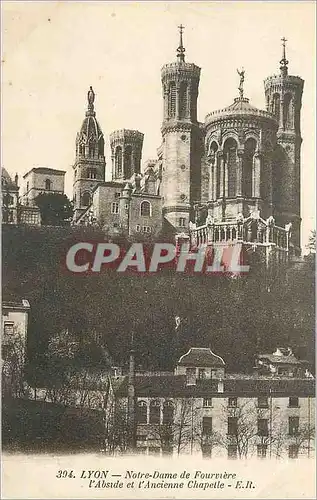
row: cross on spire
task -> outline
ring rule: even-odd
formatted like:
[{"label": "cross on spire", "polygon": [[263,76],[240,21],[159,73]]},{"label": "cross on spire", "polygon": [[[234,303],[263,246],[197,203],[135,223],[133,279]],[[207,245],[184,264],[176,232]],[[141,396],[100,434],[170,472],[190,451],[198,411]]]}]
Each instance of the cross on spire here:
[{"label": "cross on spire", "polygon": [[179,46],[177,49],[177,57],[180,63],[185,61],[185,49],[183,45],[183,33],[184,27],[181,23],[178,27],[180,35],[180,39]]},{"label": "cross on spire", "polygon": [[284,36],[282,39],[281,37],[282,45],[282,58],[280,62],[281,66],[280,65],[281,74],[284,76],[286,76],[288,72],[288,68],[287,66],[289,61],[286,58],[286,44],[287,40]]}]

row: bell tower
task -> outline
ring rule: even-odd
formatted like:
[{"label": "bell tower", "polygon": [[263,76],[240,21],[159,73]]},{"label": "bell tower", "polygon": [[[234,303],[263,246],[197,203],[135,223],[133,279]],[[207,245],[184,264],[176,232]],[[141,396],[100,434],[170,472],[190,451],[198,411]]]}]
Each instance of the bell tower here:
[{"label": "bell tower", "polygon": [[97,185],[105,180],[105,170],[104,141],[103,133],[97,120],[94,107],[95,94],[91,86],[87,94],[88,105],[85,118],[76,139],[76,158],[73,167],[74,172],[73,191],[74,215],[75,222],[91,203],[92,199],[92,192]]},{"label": "bell tower", "polygon": [[194,203],[200,199],[200,175],[201,143],[201,131],[197,119],[197,103],[200,74],[201,69],[194,64],[185,62],[185,49],[183,45],[183,31],[184,27],[180,24],[179,29],[180,40],[177,50],[177,61],[163,66],[161,73],[164,106],[163,111],[163,121],[161,130],[163,143],[162,174],[161,194],[163,198],[163,216],[178,230],[187,229],[189,224],[191,209]]},{"label": "bell tower", "polygon": [[292,240],[296,254],[300,254],[300,180],[301,158],[301,145],[302,141],[300,125],[301,115],[302,97],[304,82],[299,76],[288,75],[288,66],[289,62],[286,57],[286,38],[282,37],[282,58],[280,62],[280,74],[268,77],[264,82],[267,110],[274,114],[278,122],[277,145],[275,152],[272,176],[273,196],[273,206],[275,206],[275,217],[278,225],[283,226],[288,223],[292,222]]}]

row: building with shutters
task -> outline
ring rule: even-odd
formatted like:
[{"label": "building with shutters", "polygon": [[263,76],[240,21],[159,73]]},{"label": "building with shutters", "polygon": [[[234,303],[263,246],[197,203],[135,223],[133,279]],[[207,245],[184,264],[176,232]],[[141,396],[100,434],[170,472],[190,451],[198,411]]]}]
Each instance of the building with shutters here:
[{"label": "building with shutters", "polygon": [[[197,454],[206,458],[222,457],[235,458],[293,458],[314,456],[315,411],[315,381],[307,369],[307,363],[298,360],[286,350],[275,355],[276,360],[281,362],[284,355],[284,366],[296,362],[305,366],[307,372],[284,371],[280,374],[269,370],[255,373],[250,375],[226,373],[224,360],[212,352],[210,348],[192,348],[178,360],[174,373],[129,373],[129,375],[113,377],[110,384],[112,397],[108,398],[108,404],[119,407],[123,411],[133,410],[127,421],[134,427],[134,448],[137,453],[161,456],[187,454]],[[113,426],[120,425],[122,430],[122,414],[113,412]],[[130,359],[130,372],[134,366]],[[257,359],[263,359],[266,355],[260,355]],[[294,357],[291,363],[290,356]]]}]

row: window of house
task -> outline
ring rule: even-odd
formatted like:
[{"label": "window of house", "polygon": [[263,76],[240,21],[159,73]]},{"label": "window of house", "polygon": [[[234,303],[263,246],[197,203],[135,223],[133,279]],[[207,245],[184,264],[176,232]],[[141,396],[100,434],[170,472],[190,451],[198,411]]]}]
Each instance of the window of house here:
[{"label": "window of house", "polygon": [[299,398],[297,397],[289,397],[289,407],[295,408],[299,407]]},{"label": "window of house", "polygon": [[237,397],[229,397],[228,400],[228,406],[232,408],[238,407],[237,406]]},{"label": "window of house", "polygon": [[154,456],[160,455],[160,447],[158,446],[151,446],[147,449],[149,450],[149,455],[156,455]]},{"label": "window of house", "polygon": [[136,231],[139,232],[141,231],[141,226],[140,225],[136,225]]},{"label": "window of house", "polygon": [[14,323],[12,322],[5,322],[4,325],[4,335],[13,335],[14,331]]},{"label": "window of house", "polygon": [[185,227],[186,225],[186,219],[184,217],[180,217],[182,218],[179,218],[179,226],[181,227]]},{"label": "window of house", "polygon": [[203,401],[203,407],[212,407],[212,398],[204,398]]},{"label": "window of house", "polygon": [[147,447],[145,446],[141,446],[137,447],[137,453],[142,455],[146,455],[147,453]]},{"label": "window of house", "polygon": [[299,446],[295,444],[291,444],[293,445],[289,445],[288,455],[290,459],[294,459],[298,458],[299,448]]},{"label": "window of house", "polygon": [[198,378],[201,379],[205,379],[206,377],[206,370],[204,369],[199,369],[198,372]]},{"label": "window of house", "polygon": [[46,179],[45,182],[45,189],[47,190],[51,190],[51,186],[52,184],[50,179]]},{"label": "window of house", "polygon": [[268,419],[258,419],[257,424],[257,434],[260,436],[268,436]]},{"label": "window of house", "polygon": [[146,424],[147,422],[147,405],[145,401],[139,401],[137,407],[137,422],[140,424]]},{"label": "window of house", "polygon": [[163,407],[163,424],[169,424],[173,422],[174,414],[174,405],[172,401],[165,401]]},{"label": "window of house", "polygon": [[140,215],[146,217],[150,217],[151,215],[151,203],[148,201],[143,201],[140,206]]},{"label": "window of house", "polygon": [[165,456],[171,456],[173,453],[173,448],[172,444],[170,444],[162,446],[162,455]]},{"label": "window of house", "polygon": [[113,227],[116,228],[120,227],[119,226],[119,223],[113,223]]},{"label": "window of house", "polygon": [[257,457],[260,458],[266,458],[267,454],[267,445],[259,444],[261,445],[257,445]]},{"label": "window of house", "polygon": [[299,425],[299,417],[289,417],[289,435],[294,436],[298,435]]},{"label": "window of house", "polygon": [[150,415],[149,422],[152,424],[159,424],[160,422],[160,401],[151,401],[150,406]]},{"label": "window of house", "polygon": [[264,396],[260,396],[257,401],[258,403],[258,408],[268,408],[269,404],[268,406],[268,397]]},{"label": "window of house", "polygon": [[113,202],[111,205],[111,213],[114,214],[118,214],[119,212],[119,203],[117,202]]},{"label": "window of house", "polygon": [[143,226],[142,229],[144,233],[151,233],[151,227],[149,226]]},{"label": "window of house", "polygon": [[202,427],[203,435],[211,435],[212,433],[212,417],[203,417],[202,423]]},{"label": "window of house", "polygon": [[236,459],[237,457],[237,446],[233,444],[232,445],[228,445],[227,452],[228,450],[228,458],[231,459]]},{"label": "window of house", "polygon": [[116,199],[120,198],[121,193],[120,192],[116,192],[114,196]]},{"label": "window of house", "polygon": [[202,446],[202,457],[205,458],[211,458],[212,452],[212,446],[213,445],[204,443]]},{"label": "window of house", "polygon": [[237,435],[237,427],[238,429],[237,421],[237,417],[228,417],[228,435]]}]

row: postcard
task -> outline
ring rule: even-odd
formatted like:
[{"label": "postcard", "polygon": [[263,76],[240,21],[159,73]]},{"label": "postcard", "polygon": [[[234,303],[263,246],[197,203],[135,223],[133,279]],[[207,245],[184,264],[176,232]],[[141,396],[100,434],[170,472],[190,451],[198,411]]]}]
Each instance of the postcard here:
[{"label": "postcard", "polygon": [[315,265],[316,243],[315,208],[316,2],[209,1],[205,2],[3,1],[2,6],[2,452],[2,497],[7,499],[68,498],[282,499],[315,497]]}]

